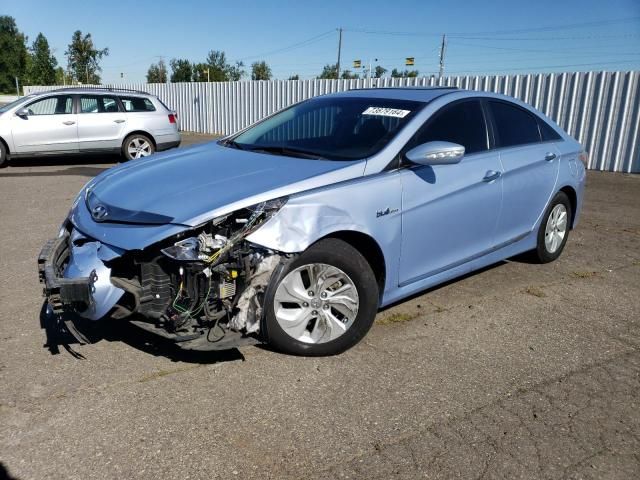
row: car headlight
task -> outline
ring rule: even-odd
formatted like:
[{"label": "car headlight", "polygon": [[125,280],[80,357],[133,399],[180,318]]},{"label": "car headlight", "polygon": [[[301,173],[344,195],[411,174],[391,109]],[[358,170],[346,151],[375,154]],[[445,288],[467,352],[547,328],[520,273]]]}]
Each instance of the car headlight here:
[{"label": "car headlight", "polygon": [[196,236],[181,239],[170,246],[161,250],[164,255],[178,261],[202,262],[209,265],[218,263],[233,246],[255,231],[278,212],[286,203],[287,197],[279,198],[259,203],[210,220],[199,228],[200,233]]}]

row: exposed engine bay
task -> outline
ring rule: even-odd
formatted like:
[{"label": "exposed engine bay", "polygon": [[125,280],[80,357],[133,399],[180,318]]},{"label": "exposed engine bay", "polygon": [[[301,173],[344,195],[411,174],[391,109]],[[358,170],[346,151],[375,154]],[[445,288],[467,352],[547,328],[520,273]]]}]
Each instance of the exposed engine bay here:
[{"label": "exposed engine bay", "polygon": [[[208,350],[229,348],[233,346],[260,341],[260,331],[265,293],[273,272],[284,263],[287,257],[276,252],[244,240],[281,207],[285,200],[279,199],[258,204],[217,218],[194,230],[186,231],[143,250],[127,251],[103,262],[110,272],[110,285],[124,292],[107,315],[114,319],[127,318],[140,327],[174,341],[183,348]],[[73,230],[68,238],[69,259],[58,263],[57,275],[68,272],[73,261],[74,252],[95,241],[84,236],[74,235]],[[65,306],[56,313],[63,314],[70,304],[83,317],[83,310],[88,311],[97,292],[97,281],[102,274],[93,270],[87,280],[91,294],[88,301],[70,303],[68,298],[61,302]],[[52,304],[51,294],[44,289]]]}]

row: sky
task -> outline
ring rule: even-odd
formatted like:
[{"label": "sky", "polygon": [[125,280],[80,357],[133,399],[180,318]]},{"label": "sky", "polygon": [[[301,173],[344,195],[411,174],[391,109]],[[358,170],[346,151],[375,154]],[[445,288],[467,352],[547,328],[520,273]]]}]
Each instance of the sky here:
[{"label": "sky", "polygon": [[177,57],[203,62],[209,50],[224,50],[230,61],[243,61],[248,68],[253,61],[264,60],[270,65],[275,78],[287,78],[295,73],[307,79],[319,75],[324,65],[337,62],[338,28],[343,28],[342,67],[353,70],[352,62],[358,58],[365,67],[381,65],[390,72],[392,68],[405,69],[405,57],[413,57],[421,75],[438,74],[441,36],[446,33],[445,75],[523,73],[561,71],[614,70],[640,70],[640,0],[483,0],[479,1],[401,0],[244,1],[188,0],[176,1],[66,0],[62,2],[39,0],[1,1],[0,14],[14,16],[20,30],[32,41],[40,31],[47,37],[60,65],[66,66],[65,51],[75,29],[91,33],[97,48],[109,47],[109,55],[101,62],[103,82],[143,82],[150,63]]}]

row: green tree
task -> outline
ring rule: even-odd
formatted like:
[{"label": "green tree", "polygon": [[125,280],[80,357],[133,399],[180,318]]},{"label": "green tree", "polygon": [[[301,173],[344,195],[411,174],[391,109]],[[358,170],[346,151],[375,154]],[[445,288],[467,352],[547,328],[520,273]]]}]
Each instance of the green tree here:
[{"label": "green tree", "polygon": [[300,80],[300,78],[299,74],[293,74],[295,75],[291,75],[288,79],[289,80]]},{"label": "green tree", "polygon": [[206,82],[210,80],[210,67],[205,63],[200,63],[196,64],[192,64],[192,80],[195,82]]},{"label": "green tree", "polygon": [[328,64],[323,67],[323,69],[321,73],[318,77],[320,79],[336,79],[337,77],[337,65],[333,64]]},{"label": "green tree", "polygon": [[185,59],[173,59],[169,62],[172,70],[171,79],[170,77],[171,82],[190,82],[192,78],[193,68],[192,63]]},{"label": "green tree", "polygon": [[344,79],[355,79],[359,78],[359,75],[357,73],[353,73],[348,69],[346,70],[344,70],[341,74],[341,78]]},{"label": "green tree", "polygon": [[102,70],[99,64],[100,60],[109,54],[109,48],[97,49],[94,44],[90,32],[83,36],[82,31],[78,30],[73,33],[71,42],[65,54],[68,61],[68,70],[76,81],[88,84],[100,84],[100,78],[99,74]]},{"label": "green tree", "polygon": [[30,83],[36,85],[56,85],[56,74],[57,60],[51,53],[48,41],[42,33],[39,33],[31,47],[29,67],[28,75]]},{"label": "green tree", "polygon": [[227,76],[229,81],[239,81],[245,74],[244,68],[244,63],[240,61],[236,61],[235,65],[229,65],[227,72]]},{"label": "green tree", "polygon": [[272,76],[271,68],[269,66],[264,60],[260,62],[254,62],[251,67],[252,72],[251,73],[251,80],[271,80]]},{"label": "green tree", "polygon": [[244,65],[242,62],[237,62],[233,65],[227,62],[225,51],[211,50],[208,54],[205,63],[209,69],[210,81],[239,81],[245,73],[243,69]]},{"label": "green tree", "polygon": [[419,73],[418,70],[408,70],[400,71],[394,68],[391,73],[391,77],[400,78],[410,78],[417,77]]},{"label": "green tree", "polygon": [[375,68],[374,73],[375,78],[381,78],[387,71],[388,70],[378,64]]},{"label": "green tree", "polygon": [[20,84],[24,84],[24,77],[26,73],[28,54],[26,45],[27,39],[17,28],[14,18],[9,16],[0,16],[0,92],[15,92],[15,78],[18,77]]},{"label": "green tree", "polygon": [[55,73],[55,84],[58,85],[62,85],[66,84],[66,73],[65,73],[63,68],[59,66],[59,67],[56,68]]},{"label": "green tree", "polygon": [[147,83],[167,83],[167,68],[165,63],[162,59],[157,63],[151,64],[146,75]]}]

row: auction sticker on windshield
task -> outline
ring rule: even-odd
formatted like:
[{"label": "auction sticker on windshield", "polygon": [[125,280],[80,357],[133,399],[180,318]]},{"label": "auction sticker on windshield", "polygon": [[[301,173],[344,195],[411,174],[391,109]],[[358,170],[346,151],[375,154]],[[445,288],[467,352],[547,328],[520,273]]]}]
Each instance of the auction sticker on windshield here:
[{"label": "auction sticker on windshield", "polygon": [[365,115],[369,115],[386,116],[392,117],[403,118],[411,112],[408,110],[399,109],[384,107],[369,107],[361,114]]}]

